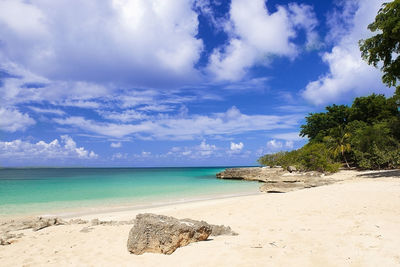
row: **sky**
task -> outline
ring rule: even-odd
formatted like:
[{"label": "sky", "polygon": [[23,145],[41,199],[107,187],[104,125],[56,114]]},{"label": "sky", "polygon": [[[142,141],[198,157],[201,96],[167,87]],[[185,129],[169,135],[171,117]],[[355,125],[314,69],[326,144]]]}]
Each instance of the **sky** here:
[{"label": "sky", "polygon": [[0,167],[21,166],[58,166],[143,167],[166,166],[241,166],[256,165],[259,157],[267,153],[296,149],[308,142],[299,136],[300,128],[309,112],[322,112],[325,106],[333,104],[351,104],[353,98],[376,93],[391,96],[395,90],[382,84],[380,71],[364,62],[360,56],[358,41],[372,36],[366,26],[373,21],[384,0],[305,0],[301,1],[257,0],[72,0],[0,0]]}]

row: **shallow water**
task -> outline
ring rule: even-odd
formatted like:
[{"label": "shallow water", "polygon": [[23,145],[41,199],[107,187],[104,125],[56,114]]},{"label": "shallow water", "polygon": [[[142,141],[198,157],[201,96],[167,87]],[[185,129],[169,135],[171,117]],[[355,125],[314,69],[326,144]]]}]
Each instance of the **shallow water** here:
[{"label": "shallow water", "polygon": [[258,187],[257,183],[244,181],[222,180],[215,177],[216,173],[225,168],[25,168],[17,169],[7,168],[0,170],[0,215],[48,213],[63,210],[72,210],[78,208],[124,206],[136,206],[154,204],[158,204],[197,199],[204,197],[250,193],[256,193]]}]

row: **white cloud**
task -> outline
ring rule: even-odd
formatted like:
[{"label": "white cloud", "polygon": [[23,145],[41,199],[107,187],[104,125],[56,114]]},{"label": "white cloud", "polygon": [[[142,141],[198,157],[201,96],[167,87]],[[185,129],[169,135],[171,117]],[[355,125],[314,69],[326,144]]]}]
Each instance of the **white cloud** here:
[{"label": "white cloud", "polygon": [[206,140],[202,140],[202,142],[198,145],[190,147],[173,147],[165,156],[178,158],[193,159],[197,159],[208,158],[211,156],[216,157],[221,156],[218,152],[219,149],[216,145],[207,143]]},{"label": "white cloud", "polygon": [[24,130],[28,127],[35,124],[35,120],[31,118],[28,114],[24,113],[22,113],[16,109],[9,109],[1,107],[0,108],[0,130],[6,131],[9,132],[13,132],[17,131]]},{"label": "white cloud", "polygon": [[230,150],[233,151],[241,151],[243,149],[244,145],[242,142],[237,143],[231,142],[230,145]]},{"label": "white cloud", "polygon": [[112,142],[110,145],[110,147],[114,148],[118,148],[122,147],[122,146],[121,142],[114,142],[116,143]]},{"label": "white cloud", "polygon": [[311,47],[317,41],[317,35],[314,30],[317,21],[311,7],[306,5],[290,4],[288,9],[282,6],[277,6],[277,12],[271,13],[268,11],[263,0],[255,0],[251,1],[241,0],[233,0],[231,4],[230,13],[230,20],[226,25],[225,30],[230,37],[228,44],[223,47],[215,49],[210,57],[207,70],[214,75],[217,80],[228,80],[235,81],[239,80],[245,76],[249,68],[255,65],[266,65],[272,56],[285,56],[293,59],[298,54],[298,49],[292,40],[296,37],[296,29],[305,29],[307,37],[307,46]]},{"label": "white cloud", "polygon": [[147,151],[142,151],[141,154],[142,157],[147,157],[151,156],[152,153]]},{"label": "white cloud", "polygon": [[[327,52],[322,55],[322,59],[329,67],[329,72],[322,76],[317,80],[310,82],[302,93],[303,97],[314,104],[320,105],[357,96],[363,95],[374,92],[387,93],[393,92],[384,86],[381,81],[381,74],[379,70],[369,65],[361,59],[361,55],[358,45],[358,41],[369,37],[373,34],[367,29],[367,25],[373,21],[384,0],[359,0],[350,3],[346,1],[342,1],[344,6],[342,12],[338,12],[333,16],[341,16],[341,19],[330,19],[337,22],[331,23],[332,27],[331,34],[327,37],[331,39],[334,37],[339,39],[330,52]],[[353,11],[356,6],[356,12]],[[336,21],[344,21],[341,23]]]},{"label": "white cloud", "polygon": [[294,142],[292,141],[286,141],[285,143],[285,147],[289,149],[292,149],[294,146]]},{"label": "white cloud", "polygon": [[127,159],[128,155],[127,153],[116,153],[112,155],[111,160],[116,160]]},{"label": "white cloud", "polygon": [[[136,0],[132,1],[124,0],[101,1],[91,0],[79,0],[72,3],[66,0],[54,1],[5,0],[0,2],[0,33],[3,43],[0,52],[24,67],[52,80],[65,80],[106,82],[113,81],[132,82],[138,85],[148,85],[156,82],[160,84],[192,79],[196,76],[194,65],[198,60],[203,47],[202,41],[196,38],[198,27],[197,13],[192,9],[193,1],[179,0]],[[153,80],[154,74],[158,77],[157,81]]]},{"label": "white cloud", "polygon": [[282,142],[278,141],[274,139],[273,139],[267,142],[267,149],[274,151],[282,149],[283,145]]},{"label": "white cloud", "polygon": [[215,145],[211,145],[206,143],[206,140],[203,140],[200,145],[196,148],[197,151],[200,156],[208,156],[212,155],[217,148]]},{"label": "white cloud", "polygon": [[230,135],[253,131],[280,129],[289,129],[297,127],[298,123],[302,116],[296,115],[275,116],[273,115],[250,115],[242,114],[236,107],[232,107],[224,113],[216,113],[209,116],[203,115],[186,115],[174,117],[158,118],[147,120],[134,124],[125,124],[107,123],[88,120],[82,117],[55,118],[52,120],[61,125],[69,125],[81,129],[85,131],[107,136],[119,138],[130,135],[137,135],[138,138],[151,138],[161,140],[190,140],[204,136],[223,135]]},{"label": "white cloud", "polygon": [[283,133],[273,134],[272,137],[276,139],[279,139],[287,141],[298,141],[305,140],[305,138],[299,136],[299,132],[286,132],[288,133]]},{"label": "white cloud", "polygon": [[85,159],[95,159],[99,156],[95,152],[87,150],[83,147],[77,147],[76,143],[70,136],[66,135],[61,135],[60,140],[56,139],[48,143],[44,141],[40,141],[36,143],[32,143],[28,141],[23,141],[18,139],[13,141],[7,142],[0,141],[0,157],[8,159],[11,158],[16,161],[22,159],[37,159],[41,160],[48,159],[64,159],[68,158]]},{"label": "white cloud", "polygon": [[[290,140],[285,141],[285,142],[281,140],[271,139],[273,140],[269,140],[266,145],[266,151],[263,153],[273,153],[284,150],[288,150],[293,149],[294,145],[294,142]],[[264,151],[264,149],[261,150]]]},{"label": "white cloud", "polygon": [[128,122],[146,119],[150,117],[149,116],[143,113],[135,111],[135,110],[130,109],[122,112],[121,113],[113,111],[111,112],[105,112],[101,111],[99,112],[101,116],[107,119],[111,120],[124,122]]},{"label": "white cloud", "polygon": [[65,114],[65,112],[59,109],[54,109],[42,108],[36,107],[30,106],[32,107],[28,107],[32,110],[37,113],[52,114],[56,115],[61,116]]}]

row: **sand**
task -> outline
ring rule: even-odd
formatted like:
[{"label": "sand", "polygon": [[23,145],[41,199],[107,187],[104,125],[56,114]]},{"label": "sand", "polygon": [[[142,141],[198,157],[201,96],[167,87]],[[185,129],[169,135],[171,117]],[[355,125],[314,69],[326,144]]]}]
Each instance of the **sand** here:
[{"label": "sand", "polygon": [[[127,237],[132,225],[65,225],[49,227],[37,232],[30,230],[19,231],[25,235],[12,245],[0,246],[0,266],[231,266],[400,266],[400,172],[368,172],[342,171],[333,177],[344,181],[329,185],[282,194],[265,194],[227,198],[178,204],[141,210],[130,210],[87,215],[80,218],[89,220],[93,218],[104,220],[130,220],[139,213],[148,212],[183,218],[203,220],[213,224],[222,224],[231,226],[240,235],[213,237],[206,241],[196,243],[180,248],[171,255],[150,254],[136,255],[129,254],[126,248]],[[86,231],[80,231],[86,226]]]}]

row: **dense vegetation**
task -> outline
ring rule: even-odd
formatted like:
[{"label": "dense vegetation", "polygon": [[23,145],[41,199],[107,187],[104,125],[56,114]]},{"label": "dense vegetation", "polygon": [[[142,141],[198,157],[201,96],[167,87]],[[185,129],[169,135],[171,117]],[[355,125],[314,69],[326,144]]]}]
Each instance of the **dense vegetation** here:
[{"label": "dense vegetation", "polygon": [[381,67],[383,74],[382,78],[383,82],[389,86],[396,86],[397,81],[400,80],[400,59],[398,55],[400,54],[400,0],[395,0],[391,2],[383,4],[376,17],[374,22],[368,25],[368,29],[372,32],[378,32],[374,36],[365,40],[360,40],[359,44],[362,56],[367,62],[369,64],[377,67],[379,62],[383,63]]},{"label": "dense vegetation", "polygon": [[[352,166],[363,169],[400,168],[400,86],[398,86],[393,97],[387,98],[382,95],[373,94],[369,96],[356,98],[351,106],[339,105],[326,106],[326,112],[310,114],[306,119],[306,124],[301,126],[300,135],[309,139],[309,143],[300,149],[289,152],[280,152],[263,156],[258,160],[260,164],[272,166],[279,165],[285,167],[293,165],[302,170],[315,170],[327,172],[337,171],[340,165],[344,164],[348,167]],[[362,57],[371,65],[377,67],[379,62],[383,73],[382,80],[387,86],[396,86],[400,78],[400,0],[395,0],[389,3],[385,3],[379,11],[374,22],[368,25],[368,29],[378,33],[370,38],[359,42]]]},{"label": "dense vegetation", "polygon": [[352,166],[364,169],[400,168],[400,112],[396,100],[396,96],[388,98],[382,95],[373,94],[369,96],[356,98],[351,106],[339,105],[326,106],[326,112],[310,114],[306,119],[306,124],[301,126],[300,136],[309,137],[309,143],[300,149],[289,152],[280,152],[263,156],[259,160],[260,164],[272,166],[277,165],[285,167],[293,165],[302,170],[314,170],[332,172],[337,171],[342,162],[348,167]]}]

